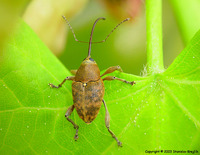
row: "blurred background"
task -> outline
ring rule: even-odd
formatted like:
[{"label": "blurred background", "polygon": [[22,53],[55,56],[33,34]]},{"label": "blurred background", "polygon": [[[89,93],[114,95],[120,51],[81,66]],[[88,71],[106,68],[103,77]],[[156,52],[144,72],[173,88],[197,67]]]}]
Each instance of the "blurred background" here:
[{"label": "blurred background", "polygon": [[[139,75],[145,74],[146,52],[145,1],[143,0],[34,0],[30,1],[26,0],[20,0],[16,2],[3,0],[0,5],[1,17],[1,39],[0,43],[3,44],[13,28],[18,17],[19,16],[35,31],[40,38],[48,47],[68,69],[77,69],[82,61],[87,56],[88,48],[88,44],[76,42],[66,22],[63,20],[62,15],[66,16],[72,26],[78,40],[85,41],[89,41],[92,26],[95,20],[99,17],[106,17],[105,21],[101,21],[96,25],[93,36],[93,41],[100,41],[104,39],[118,23],[129,17],[131,20],[122,24],[118,29],[114,31],[105,43],[92,44],[92,51],[91,56],[98,64],[101,71],[111,66],[120,65],[124,71],[124,72]],[[189,1],[191,0],[182,0],[181,3],[177,0],[163,0],[163,39],[164,65],[166,69],[173,61],[200,27],[200,19],[199,15],[200,5],[200,0]],[[186,29],[191,29],[186,35]],[[13,11],[5,13],[8,9]]]}]

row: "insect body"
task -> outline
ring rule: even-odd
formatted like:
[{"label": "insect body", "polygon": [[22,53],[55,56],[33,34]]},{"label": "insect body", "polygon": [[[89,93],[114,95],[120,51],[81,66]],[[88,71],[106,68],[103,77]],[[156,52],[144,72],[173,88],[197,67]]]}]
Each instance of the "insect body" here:
[{"label": "insect body", "polygon": [[95,61],[94,61],[89,57],[87,57],[82,63],[75,76],[75,80],[72,84],[72,89],[74,105],[78,114],[83,121],[87,123],[91,123],[96,117],[100,109],[102,102],[104,94],[104,86],[103,81],[100,77],[100,71]]},{"label": "insect body", "polygon": [[[112,136],[117,141],[118,145],[118,146],[122,146],[122,144],[115,135],[110,129],[110,116],[105,102],[103,98],[104,96],[104,85],[103,81],[108,80],[118,80],[132,85],[136,83],[134,81],[130,82],[127,81],[113,76],[108,76],[104,78],[102,78],[103,76],[113,72],[117,70],[122,72],[122,70],[120,66],[114,66],[109,68],[101,75],[100,76],[100,71],[95,61],[91,58],[90,53],[91,55],[91,44],[94,43],[100,43],[98,42],[92,42],[92,37],[95,25],[101,19],[106,19],[101,17],[100,16],[95,22],[92,29],[89,44],[88,56],[84,59],[80,66],[78,70],[74,70],[70,71],[76,76],[70,76],[65,78],[62,83],[57,86],[54,85],[50,83],[48,84],[53,88],[58,88],[62,86],[65,82],[67,80],[72,80],[72,90],[73,100],[74,104],[68,108],[67,112],[66,112],[65,116],[69,122],[71,122],[76,130],[76,133],[74,137],[76,141],[78,138],[78,130],[79,126],[74,123],[69,117],[75,108],[79,116],[84,122],[89,124],[90,123],[96,118],[99,112],[102,102],[103,102],[106,111],[105,122],[107,128],[109,132]],[[101,41],[102,42],[106,41],[106,40],[113,31],[122,23],[128,20],[129,19],[126,19],[116,26],[106,38],[105,40]],[[74,33],[70,25],[69,25],[71,30],[72,30],[75,40],[78,41],[76,38]],[[67,22],[69,24],[65,17],[63,17]],[[80,41],[78,42],[82,42],[84,41]]]}]

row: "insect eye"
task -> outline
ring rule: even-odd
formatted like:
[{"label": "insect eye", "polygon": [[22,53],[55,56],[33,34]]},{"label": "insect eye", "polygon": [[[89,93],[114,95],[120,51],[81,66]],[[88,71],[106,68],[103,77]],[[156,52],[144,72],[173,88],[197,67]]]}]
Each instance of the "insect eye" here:
[{"label": "insect eye", "polygon": [[89,58],[90,61],[95,61],[91,58]]}]

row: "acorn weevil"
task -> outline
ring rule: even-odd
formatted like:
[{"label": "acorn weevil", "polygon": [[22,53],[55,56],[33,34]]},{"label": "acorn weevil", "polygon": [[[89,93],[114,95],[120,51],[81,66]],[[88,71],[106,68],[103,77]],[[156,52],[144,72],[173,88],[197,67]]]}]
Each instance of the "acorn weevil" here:
[{"label": "acorn weevil", "polygon": [[122,23],[129,20],[129,18],[126,19],[117,25],[110,33],[105,39],[99,42],[92,42],[92,37],[94,29],[95,26],[98,21],[102,19],[105,20],[105,18],[101,17],[97,19],[93,25],[93,27],[91,33],[89,42],[86,42],[77,40],[74,32],[72,28],[66,18],[63,16],[64,20],[65,19],[69,26],[73,34],[76,41],[80,42],[89,43],[88,55],[83,61],[80,66],[78,70],[73,70],[70,72],[76,76],[69,76],[64,79],[63,82],[56,86],[50,83],[49,82],[50,87],[55,88],[59,88],[64,84],[66,80],[69,80],[73,81],[72,84],[72,90],[73,100],[74,104],[69,107],[65,115],[66,119],[73,124],[73,125],[76,130],[76,132],[74,138],[76,141],[78,138],[78,132],[79,126],[72,121],[69,117],[75,108],[79,116],[84,122],[88,124],[92,122],[97,116],[99,112],[102,102],[103,102],[105,109],[106,112],[105,117],[105,124],[109,132],[112,136],[117,142],[118,146],[122,146],[122,144],[115,135],[110,129],[110,116],[105,102],[103,98],[104,96],[104,85],[103,81],[108,80],[117,80],[133,85],[135,84],[135,81],[130,82],[123,79],[118,78],[114,76],[108,76],[104,78],[102,78],[103,76],[113,72],[117,70],[118,71],[122,72],[122,70],[120,66],[116,66],[110,67],[101,75],[100,76],[100,71],[98,67],[96,62],[91,58],[91,45],[92,43],[96,43],[105,42],[106,40],[115,29]]}]

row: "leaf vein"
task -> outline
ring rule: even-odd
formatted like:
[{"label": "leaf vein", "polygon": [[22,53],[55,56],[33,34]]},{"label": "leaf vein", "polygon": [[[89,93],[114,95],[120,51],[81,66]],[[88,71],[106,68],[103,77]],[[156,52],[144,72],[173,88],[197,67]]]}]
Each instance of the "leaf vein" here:
[{"label": "leaf vein", "polygon": [[187,117],[192,120],[196,127],[197,125],[199,129],[200,127],[200,123],[189,111],[181,102],[180,100],[179,102],[179,100],[173,93],[169,87],[165,86],[164,87],[161,83],[160,86],[164,89],[165,89],[175,102],[176,104],[177,102],[178,107],[187,115],[185,116],[189,116]]}]

